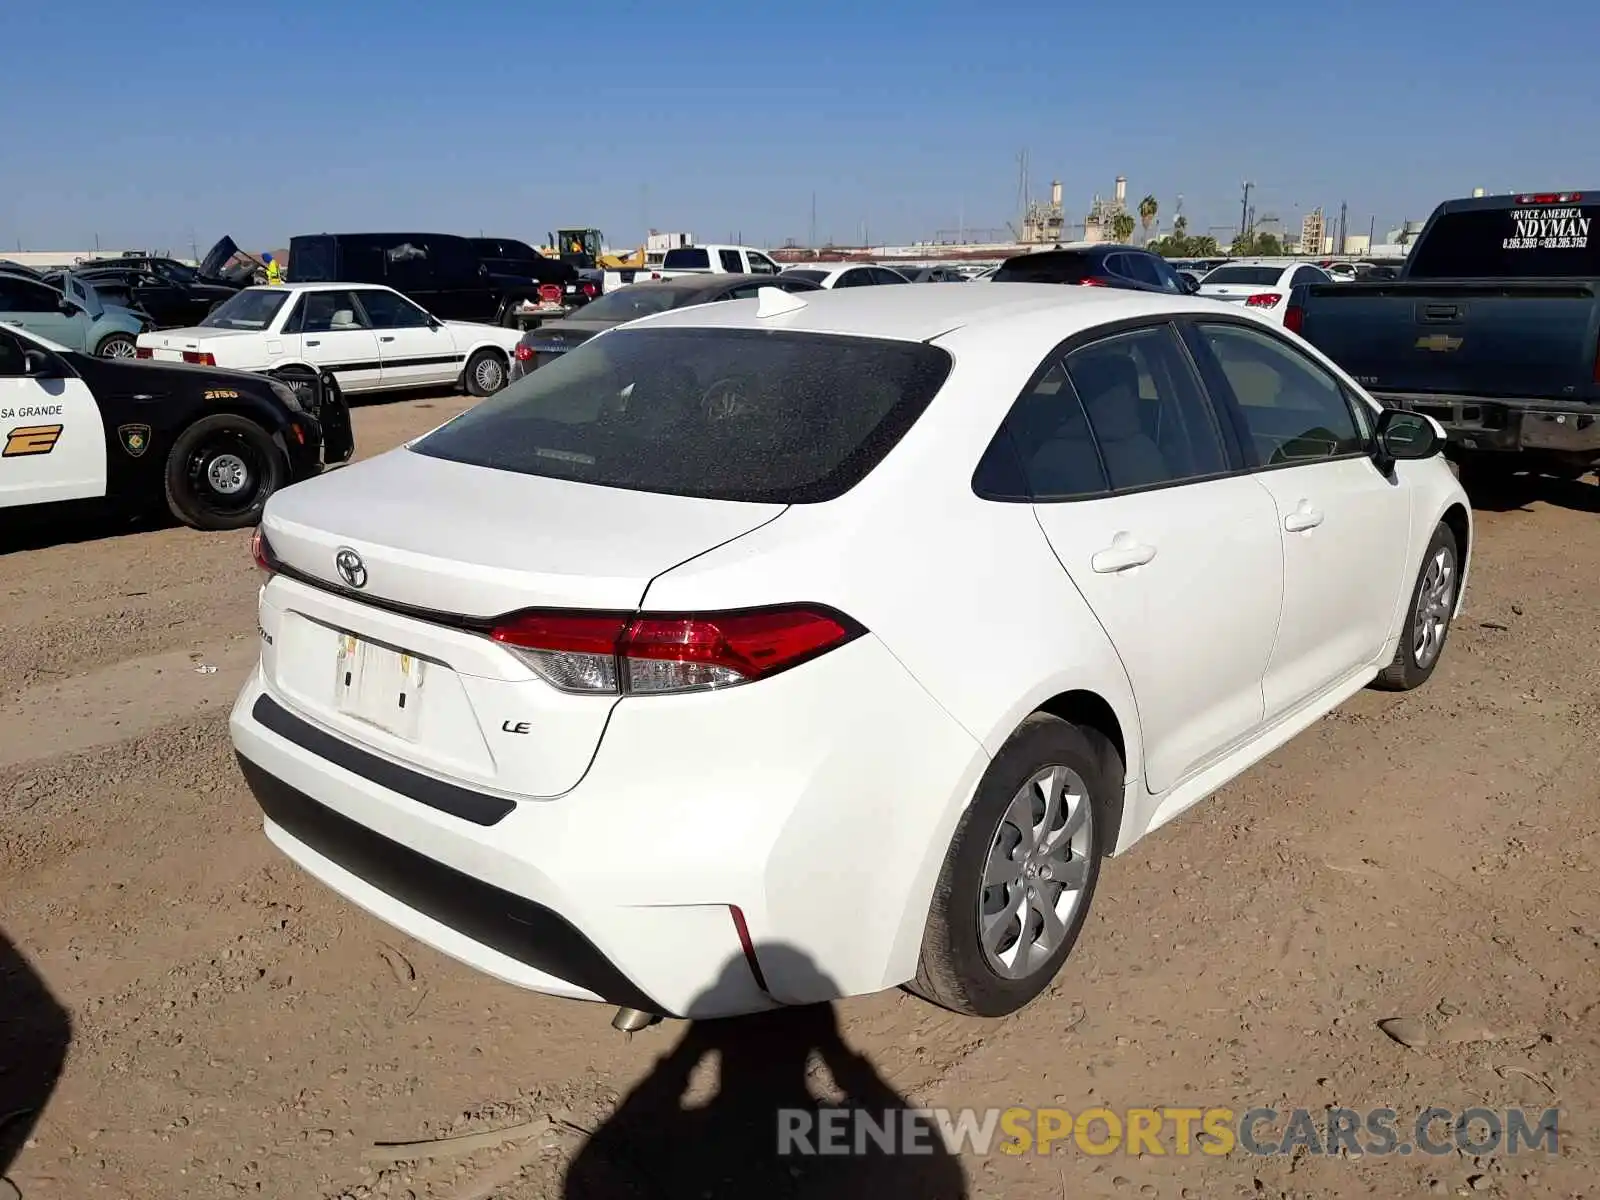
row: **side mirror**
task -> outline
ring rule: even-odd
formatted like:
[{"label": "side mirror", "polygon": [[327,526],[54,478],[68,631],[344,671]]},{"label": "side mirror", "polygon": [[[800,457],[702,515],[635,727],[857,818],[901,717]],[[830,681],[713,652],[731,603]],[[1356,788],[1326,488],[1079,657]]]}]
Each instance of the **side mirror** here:
[{"label": "side mirror", "polygon": [[1181,279],[1187,294],[1195,294],[1199,293],[1201,285],[1197,278],[1190,276],[1182,276]]},{"label": "side mirror", "polygon": [[1380,455],[1391,461],[1422,460],[1442,452],[1447,439],[1443,427],[1431,417],[1424,414],[1389,408],[1379,418],[1376,433],[1376,444]]},{"label": "side mirror", "polygon": [[43,377],[49,375],[51,368],[51,358],[42,351],[33,349],[24,350],[23,361],[23,375],[34,377]]},{"label": "side mirror", "polygon": [[79,311],[81,307],[69,298],[63,297],[58,303],[57,307],[59,312],[63,315],[70,316]]}]

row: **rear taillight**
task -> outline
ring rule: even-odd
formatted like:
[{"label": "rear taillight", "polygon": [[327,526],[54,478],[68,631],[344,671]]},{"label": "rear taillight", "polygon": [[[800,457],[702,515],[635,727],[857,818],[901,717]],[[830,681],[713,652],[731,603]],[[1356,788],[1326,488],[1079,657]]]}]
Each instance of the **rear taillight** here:
[{"label": "rear taillight", "polygon": [[1085,277],[1079,281],[1079,286],[1104,287],[1109,286],[1107,282],[1097,277]]},{"label": "rear taillight", "polygon": [[514,355],[517,360],[524,363],[533,361],[537,354],[531,347],[520,344],[514,349]]},{"label": "rear taillight", "polygon": [[251,549],[252,557],[257,568],[268,573],[273,572],[274,566],[270,547],[259,527],[252,532],[251,543]]},{"label": "rear taillight", "polygon": [[137,347],[135,351],[135,357],[139,359],[153,359],[153,350],[148,347]]},{"label": "rear taillight", "polygon": [[493,629],[490,637],[512,649],[546,681],[563,691],[588,694],[665,694],[712,690],[768,677],[854,639],[863,630],[848,618],[820,607],[800,606],[684,616],[527,612],[508,617]]},{"label": "rear taillight", "polygon": [[599,294],[599,290],[596,284],[591,281],[584,281],[579,284],[579,291],[586,297],[591,299],[595,297]]},{"label": "rear taillight", "polygon": [[214,354],[208,352],[182,351],[182,361],[187,364],[211,367],[217,366]]},{"label": "rear taillight", "polygon": [[1274,308],[1282,299],[1281,294],[1269,292],[1250,295],[1245,302],[1246,307],[1257,308]]},{"label": "rear taillight", "polygon": [[1283,322],[1286,329],[1297,333],[1301,332],[1303,321],[1303,308],[1292,304],[1285,310]]}]

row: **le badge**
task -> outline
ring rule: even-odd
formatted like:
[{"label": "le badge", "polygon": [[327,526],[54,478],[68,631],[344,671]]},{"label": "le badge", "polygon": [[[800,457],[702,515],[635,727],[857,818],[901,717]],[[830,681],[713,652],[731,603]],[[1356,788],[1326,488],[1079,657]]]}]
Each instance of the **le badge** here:
[{"label": "le badge", "polygon": [[127,424],[119,427],[118,432],[121,443],[128,454],[135,458],[141,457],[149,446],[150,426],[143,424]]}]

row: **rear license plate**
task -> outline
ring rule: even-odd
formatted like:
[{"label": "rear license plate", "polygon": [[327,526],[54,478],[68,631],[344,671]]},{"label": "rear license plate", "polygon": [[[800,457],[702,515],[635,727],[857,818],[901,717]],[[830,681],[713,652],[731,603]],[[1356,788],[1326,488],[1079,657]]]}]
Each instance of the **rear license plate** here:
[{"label": "rear license plate", "polygon": [[363,640],[353,635],[344,634],[339,637],[334,691],[336,710],[408,741],[417,739],[421,703],[421,696],[426,664],[416,656]]}]

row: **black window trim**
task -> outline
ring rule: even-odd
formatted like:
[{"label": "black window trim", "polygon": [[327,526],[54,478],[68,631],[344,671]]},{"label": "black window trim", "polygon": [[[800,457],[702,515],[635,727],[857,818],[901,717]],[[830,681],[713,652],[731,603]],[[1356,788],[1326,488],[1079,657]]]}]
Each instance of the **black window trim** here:
[{"label": "black window trim", "polygon": [[[1187,342],[1190,355],[1206,380],[1206,389],[1213,397],[1213,405],[1225,409],[1246,464],[1244,473],[1252,475],[1355,459],[1373,460],[1376,416],[1369,414],[1364,421],[1353,409],[1361,402],[1341,379],[1273,328],[1255,321],[1226,314],[1187,314],[1178,320],[1180,336]],[[1205,341],[1201,326],[1228,325],[1254,333],[1290,351],[1332,383],[1345,403],[1352,422],[1360,436],[1361,449],[1321,458],[1292,460],[1274,464],[1261,462],[1238,399],[1219,362]]]},{"label": "black window trim", "polygon": [[[1059,505],[1091,502],[1198,484],[1251,473],[1233,419],[1224,420],[1181,325],[1188,314],[1170,314],[1162,316],[1126,318],[1077,332],[1057,344],[1043,358],[1008,407],[996,433],[980,455],[971,475],[972,490],[979,498],[991,502]],[[1061,366],[1077,402],[1082,405],[1064,362],[1068,355],[1102,341],[1127,334],[1165,326],[1174,337],[1221,444],[1227,467],[1222,471],[1122,489],[1109,487],[1096,493],[1067,497],[1037,497],[1032,491],[1020,451],[1011,432],[1012,413],[1057,365]],[[1002,440],[1019,473],[1025,495],[988,494],[977,481],[988,456]],[[1097,456],[1103,454],[1091,421],[1088,425]]]}]

